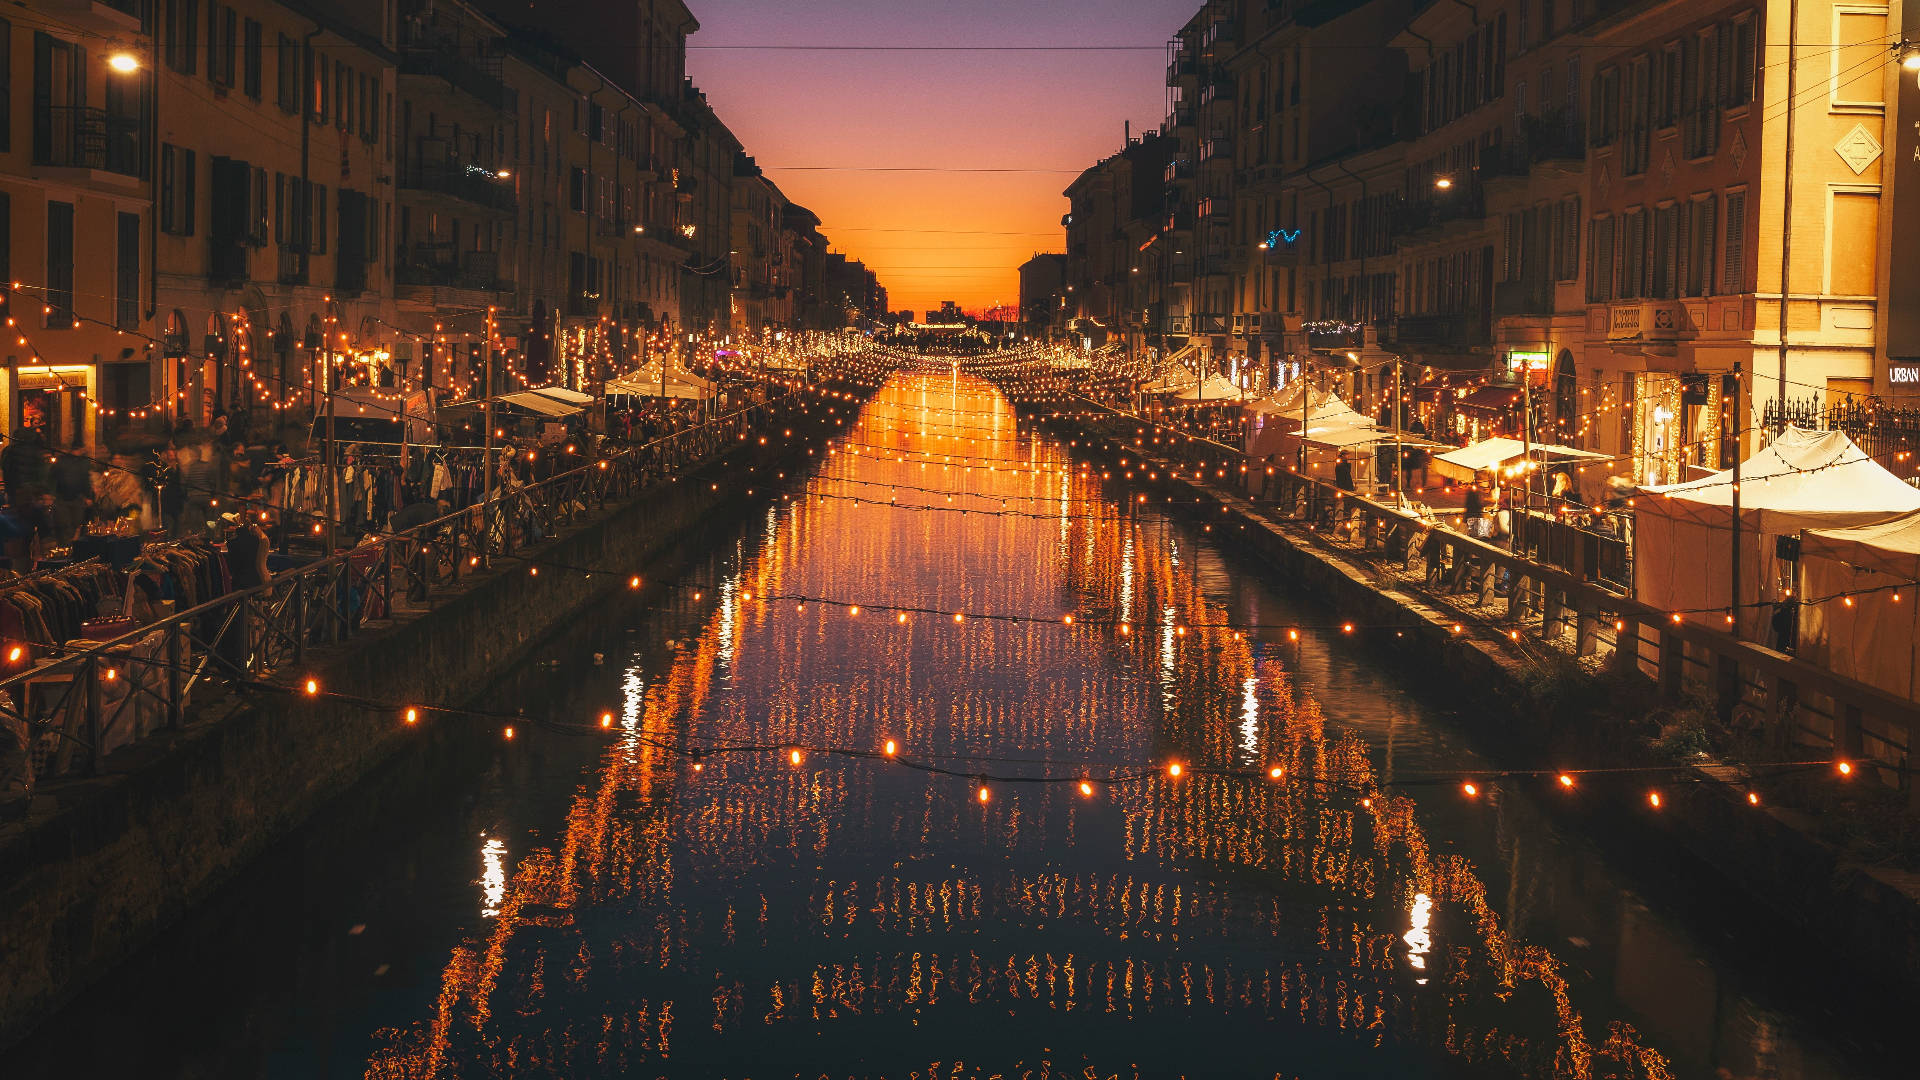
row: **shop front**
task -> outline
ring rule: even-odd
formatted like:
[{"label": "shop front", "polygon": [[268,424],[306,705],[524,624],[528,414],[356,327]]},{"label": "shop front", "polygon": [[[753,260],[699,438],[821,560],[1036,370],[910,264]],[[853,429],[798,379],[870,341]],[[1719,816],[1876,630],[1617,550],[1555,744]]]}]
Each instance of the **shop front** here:
[{"label": "shop front", "polygon": [[50,447],[81,448],[91,446],[96,436],[94,403],[97,391],[97,368],[90,364],[24,364],[10,367],[7,372],[10,413],[7,419],[9,433],[39,429]]}]

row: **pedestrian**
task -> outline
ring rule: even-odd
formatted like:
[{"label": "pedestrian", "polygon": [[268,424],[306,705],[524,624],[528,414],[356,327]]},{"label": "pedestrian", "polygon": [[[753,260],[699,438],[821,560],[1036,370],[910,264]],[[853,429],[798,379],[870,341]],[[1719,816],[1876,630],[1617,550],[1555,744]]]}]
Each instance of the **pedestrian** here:
[{"label": "pedestrian", "polygon": [[1335,466],[1335,482],[1337,487],[1344,491],[1351,492],[1355,490],[1352,462],[1346,454],[1340,453]]},{"label": "pedestrian", "polygon": [[9,438],[4,450],[0,450],[0,480],[4,481],[9,501],[20,502],[27,492],[48,486],[51,458],[44,430],[37,425],[28,427]]},{"label": "pedestrian", "polygon": [[54,521],[56,534],[62,543],[70,543],[90,520],[94,499],[94,460],[88,456],[70,452],[59,453],[51,469],[51,481],[55,498]]}]

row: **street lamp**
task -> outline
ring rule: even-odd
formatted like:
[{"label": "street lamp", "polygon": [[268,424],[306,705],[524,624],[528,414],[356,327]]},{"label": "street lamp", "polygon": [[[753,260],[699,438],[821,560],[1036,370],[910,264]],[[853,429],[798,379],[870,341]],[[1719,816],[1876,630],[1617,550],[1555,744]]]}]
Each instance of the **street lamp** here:
[{"label": "street lamp", "polygon": [[1450,189],[1453,185],[1453,180],[1449,177],[1442,176],[1435,180],[1434,185],[1437,189],[1445,190]]},{"label": "street lamp", "polygon": [[138,72],[142,66],[139,56],[129,51],[116,51],[108,57],[108,65],[114,72],[122,74],[132,74]]}]

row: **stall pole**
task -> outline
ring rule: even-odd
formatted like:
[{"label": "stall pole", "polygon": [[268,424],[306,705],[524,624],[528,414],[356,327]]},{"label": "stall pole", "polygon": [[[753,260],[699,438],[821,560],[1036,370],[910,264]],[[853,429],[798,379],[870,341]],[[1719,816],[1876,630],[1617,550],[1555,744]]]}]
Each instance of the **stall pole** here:
[{"label": "stall pole", "polygon": [[[494,438],[495,426],[493,402],[493,354],[491,332],[484,334],[483,351],[483,365],[485,384],[483,391],[483,411],[484,423],[482,541],[480,545],[484,559],[488,550],[486,541],[490,526],[487,516],[493,512],[494,464]],[[494,310],[489,307],[489,325]]]}]

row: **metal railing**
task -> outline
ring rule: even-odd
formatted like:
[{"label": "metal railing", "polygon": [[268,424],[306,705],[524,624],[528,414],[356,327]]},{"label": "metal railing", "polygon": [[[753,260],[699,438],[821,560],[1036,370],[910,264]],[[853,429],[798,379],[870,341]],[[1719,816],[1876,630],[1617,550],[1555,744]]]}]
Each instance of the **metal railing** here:
[{"label": "metal railing", "polygon": [[[1513,551],[1415,517],[1392,505],[1289,470],[1263,476],[1258,498],[1211,483],[1167,476],[1250,512],[1310,529],[1315,543],[1371,565],[1385,587],[1408,593],[1465,624],[1494,625],[1524,651],[1546,647],[1573,660],[1604,661],[1647,678],[1670,700],[1703,689],[1723,718],[1757,733],[1758,742],[1776,754],[1809,748],[1863,764],[1862,772],[1905,794],[1909,810],[1920,814],[1920,774],[1913,757],[1920,728],[1920,704],[1841,676],[1778,650],[1722,632],[1714,615],[1663,611],[1632,598],[1624,566],[1631,540],[1618,540],[1619,550],[1566,551],[1570,568],[1549,565],[1528,555],[1558,542],[1533,534]],[[1221,445],[1197,441],[1163,445],[1155,456],[1129,444],[1128,454],[1159,457],[1163,463],[1220,457]],[[1119,424],[1083,426],[1125,443]]]},{"label": "metal railing", "polygon": [[146,159],[142,129],[138,119],[113,115],[101,108],[84,106],[37,105],[33,112],[33,163],[40,166],[93,169],[139,178],[146,176]]},{"label": "metal railing", "polygon": [[215,684],[232,691],[262,690],[317,647],[336,644],[393,621],[403,611],[430,611],[437,597],[480,569],[504,560],[521,561],[527,548],[555,537],[583,516],[618,504],[682,471],[711,463],[764,426],[795,397],[785,389],[767,399],[528,485],[505,479],[486,500],[404,533],[372,536],[353,549],[280,573],[264,584],[239,590],[104,641],[8,643],[7,647],[46,653],[45,658],[1,657],[27,666],[0,679],[0,717],[26,724],[36,780],[97,772],[110,752],[159,732],[180,728],[195,691]]}]

